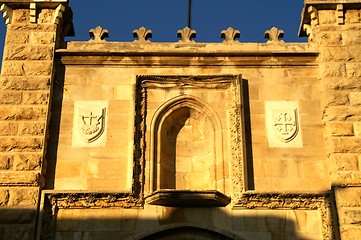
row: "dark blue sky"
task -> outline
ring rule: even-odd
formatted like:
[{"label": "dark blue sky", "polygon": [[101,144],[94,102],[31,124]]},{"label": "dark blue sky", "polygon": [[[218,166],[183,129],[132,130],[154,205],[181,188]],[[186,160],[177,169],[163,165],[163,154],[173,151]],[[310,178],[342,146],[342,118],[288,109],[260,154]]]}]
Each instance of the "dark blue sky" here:
[{"label": "dark blue sky", "polygon": [[[75,37],[68,37],[66,41],[83,41],[89,39],[89,29],[99,25],[109,30],[109,36],[108,41],[133,41],[133,30],[142,26],[152,30],[153,34],[151,41],[158,42],[173,42],[178,41],[176,31],[183,28],[187,25],[187,14],[188,0],[131,0],[127,1],[121,0],[70,0],[70,4],[73,10],[74,16]],[[301,13],[303,5],[303,0],[262,0],[254,1],[232,0],[192,0],[192,29],[197,30],[197,36],[195,40],[198,42],[221,42],[220,34],[221,30],[232,27],[241,31],[240,42],[267,42],[264,38],[264,31],[275,26],[285,31],[284,41],[289,42],[306,41],[306,38],[298,38],[298,31]],[[0,53],[2,57],[2,52],[5,33],[5,28],[4,21],[1,21],[0,28]]]}]

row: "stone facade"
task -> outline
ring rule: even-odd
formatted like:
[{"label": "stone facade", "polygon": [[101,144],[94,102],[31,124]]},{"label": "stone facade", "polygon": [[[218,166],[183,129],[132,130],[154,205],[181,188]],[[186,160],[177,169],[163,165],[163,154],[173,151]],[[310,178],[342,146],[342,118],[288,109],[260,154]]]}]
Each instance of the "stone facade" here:
[{"label": "stone facade", "polygon": [[65,35],[73,34],[71,19],[72,13],[67,0],[6,0],[0,2],[7,28],[0,84],[0,239],[213,239],[358,239],[361,234],[361,180],[360,165],[361,119],[360,115],[361,1],[305,0],[300,35],[308,37],[308,43],[286,43],[280,39],[285,32],[274,27],[266,32],[267,43],[242,43],[238,41],[239,31],[230,27],[222,31],[223,43],[199,43],[195,41],[196,31],[186,27],[178,31],[179,41],[172,43],[150,42],[152,31],[143,27],[133,31],[135,42],[107,42],[108,30],[98,27],[90,30],[91,39],[87,42],[63,42]]}]

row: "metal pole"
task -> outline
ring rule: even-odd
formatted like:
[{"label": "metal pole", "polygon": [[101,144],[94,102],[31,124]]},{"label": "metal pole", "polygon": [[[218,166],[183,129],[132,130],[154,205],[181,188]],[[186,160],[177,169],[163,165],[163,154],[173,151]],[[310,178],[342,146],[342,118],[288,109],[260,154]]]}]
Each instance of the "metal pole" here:
[{"label": "metal pole", "polygon": [[191,7],[192,3],[191,0],[188,0],[188,27],[191,28]]}]

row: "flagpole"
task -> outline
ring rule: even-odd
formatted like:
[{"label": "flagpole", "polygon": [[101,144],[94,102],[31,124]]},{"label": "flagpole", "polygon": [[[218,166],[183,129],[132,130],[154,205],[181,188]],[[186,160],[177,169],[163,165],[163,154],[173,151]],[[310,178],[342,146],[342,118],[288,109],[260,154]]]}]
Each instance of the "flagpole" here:
[{"label": "flagpole", "polygon": [[188,0],[188,27],[191,28],[191,4],[192,6],[191,0]]}]

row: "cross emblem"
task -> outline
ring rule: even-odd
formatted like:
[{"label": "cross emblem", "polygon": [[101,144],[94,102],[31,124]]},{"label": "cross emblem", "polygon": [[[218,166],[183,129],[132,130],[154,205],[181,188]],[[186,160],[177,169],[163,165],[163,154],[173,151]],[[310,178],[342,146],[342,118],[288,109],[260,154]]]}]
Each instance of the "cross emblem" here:
[{"label": "cross emblem", "polygon": [[274,125],[276,129],[279,133],[283,135],[287,135],[294,130],[295,124],[295,119],[286,112],[282,112],[275,118],[275,122]]}]

